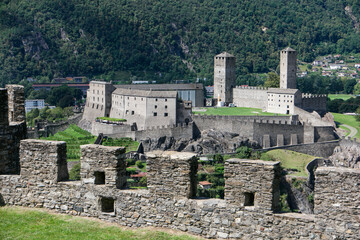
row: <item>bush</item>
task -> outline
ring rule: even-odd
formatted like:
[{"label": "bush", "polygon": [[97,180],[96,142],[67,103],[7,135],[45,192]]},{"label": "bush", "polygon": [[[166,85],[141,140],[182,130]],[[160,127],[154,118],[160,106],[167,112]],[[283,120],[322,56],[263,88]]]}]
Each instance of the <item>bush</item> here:
[{"label": "bush", "polygon": [[70,171],[69,175],[69,179],[72,180],[79,180],[81,179],[80,175],[80,171],[81,167],[80,163],[78,163],[74,165]]},{"label": "bush", "polygon": [[136,161],[136,166],[140,169],[142,169],[144,167],[144,163],[140,160]]},{"label": "bush", "polygon": [[131,166],[136,164],[136,160],[134,159],[126,159],[127,165],[127,166]]},{"label": "bush", "polygon": [[129,168],[126,168],[127,175],[129,175],[129,176],[133,174],[136,174],[137,173],[137,169],[136,168],[132,168],[128,167]]},{"label": "bush", "polygon": [[252,151],[252,149],[248,147],[244,146],[237,148],[236,151],[237,154],[236,157],[241,158],[247,159],[250,158]]},{"label": "bush", "polygon": [[287,199],[288,195],[287,194],[284,194],[280,195],[280,211],[283,212],[291,212],[291,210],[288,204]]},{"label": "bush", "polygon": [[147,177],[145,176],[143,177],[139,180],[139,186],[142,187],[146,187],[147,185]]}]

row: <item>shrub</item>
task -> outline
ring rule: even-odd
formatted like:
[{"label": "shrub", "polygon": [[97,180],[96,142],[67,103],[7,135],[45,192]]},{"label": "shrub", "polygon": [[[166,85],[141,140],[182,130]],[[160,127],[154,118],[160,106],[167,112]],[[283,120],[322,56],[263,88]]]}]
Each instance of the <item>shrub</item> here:
[{"label": "shrub", "polygon": [[139,180],[139,186],[142,187],[146,187],[147,185],[147,177],[145,176],[143,177]]},{"label": "shrub", "polygon": [[69,175],[69,179],[72,180],[79,180],[81,179],[80,175],[80,171],[81,167],[80,163],[78,163],[74,165],[70,171]]},{"label": "shrub", "polygon": [[137,161],[136,162],[136,166],[140,169],[144,167],[144,163],[140,160],[139,160]]},{"label": "shrub", "polygon": [[288,195],[286,193],[281,195],[280,196],[280,211],[283,212],[291,212],[291,210],[288,204],[287,199]]},{"label": "shrub", "polygon": [[247,159],[250,158],[252,151],[252,149],[248,147],[244,146],[237,148],[236,151],[237,155],[235,156],[239,158],[243,158]]}]

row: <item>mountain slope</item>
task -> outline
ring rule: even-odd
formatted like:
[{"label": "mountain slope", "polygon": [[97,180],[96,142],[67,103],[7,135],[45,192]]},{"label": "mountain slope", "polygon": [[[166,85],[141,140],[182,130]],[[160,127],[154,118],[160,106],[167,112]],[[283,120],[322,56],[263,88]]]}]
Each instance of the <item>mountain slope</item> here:
[{"label": "mountain slope", "polygon": [[356,52],[360,51],[360,44],[357,40],[359,36],[357,22],[360,16],[360,5],[356,1],[272,0],[259,0],[247,1],[229,0],[225,1],[215,0],[184,0],[180,1],[170,0],[99,0],[95,1],[85,0],[4,0],[0,4],[0,84],[15,82],[27,77],[37,77],[42,76],[50,79],[57,76],[78,75],[94,76],[104,74],[111,78],[117,78],[116,72],[127,71],[142,78],[166,81],[173,79],[194,78],[195,76],[212,78],[212,56],[227,50],[237,56],[238,74],[257,72],[266,72],[278,66],[278,50],[290,45],[297,50],[302,60],[310,61],[318,54]]}]

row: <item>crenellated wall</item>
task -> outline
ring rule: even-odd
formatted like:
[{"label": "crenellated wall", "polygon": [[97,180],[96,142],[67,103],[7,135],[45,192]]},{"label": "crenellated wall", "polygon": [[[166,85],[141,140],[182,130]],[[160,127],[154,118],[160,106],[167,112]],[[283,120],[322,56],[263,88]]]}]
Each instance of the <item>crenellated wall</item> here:
[{"label": "crenellated wall", "polygon": [[319,94],[321,95],[313,94],[302,94],[301,108],[309,112],[316,111],[320,113],[325,113],[326,111],[327,95],[325,94]]},{"label": "crenellated wall", "polygon": [[81,168],[82,181],[67,181],[67,171],[65,157],[66,151],[64,142],[36,140],[22,140],[20,155],[22,167],[21,175],[0,175],[0,193],[1,201],[7,204],[31,207],[42,207],[73,215],[89,216],[131,227],[140,227],[149,226],[171,228],[210,238],[263,239],[359,239],[359,210],[358,187],[360,183],[360,170],[340,168],[319,168],[316,173],[315,192],[315,216],[297,213],[287,213],[283,214],[273,212],[278,208],[280,172],[279,163],[253,160],[229,159],[225,165],[225,199],[192,199],[196,190],[196,181],[197,161],[193,153],[166,152],[157,151],[148,154],[148,190],[131,190],[123,189],[124,185],[120,184],[125,178],[124,149],[120,147],[108,147],[93,145],[82,146]]},{"label": "crenellated wall", "polygon": [[232,89],[233,99],[233,103],[238,107],[246,107],[255,108],[266,109],[268,103],[267,88],[255,87],[245,87],[235,86],[237,87]]},{"label": "crenellated wall", "polygon": [[6,85],[7,89],[5,88],[0,88],[0,174],[18,174],[20,170],[19,157],[19,148],[20,140],[26,138],[26,124],[24,120],[25,113],[24,102],[24,90],[23,86],[15,85]]}]

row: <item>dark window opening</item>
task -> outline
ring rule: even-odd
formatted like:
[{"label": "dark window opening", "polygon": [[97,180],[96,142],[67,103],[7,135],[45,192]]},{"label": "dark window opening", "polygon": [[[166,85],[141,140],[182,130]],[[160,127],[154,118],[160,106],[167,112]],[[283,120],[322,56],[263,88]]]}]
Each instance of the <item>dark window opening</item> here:
[{"label": "dark window opening", "polygon": [[153,116],[157,116],[157,112],[155,112],[154,111]]},{"label": "dark window opening", "polygon": [[132,110],[131,115],[134,115],[134,111],[133,112]]},{"label": "dark window opening", "polygon": [[168,115],[168,113],[164,113],[164,117],[167,117]]},{"label": "dark window opening", "polygon": [[156,108],[154,109],[157,109],[157,105],[153,106]]},{"label": "dark window opening", "polygon": [[94,173],[95,179],[94,184],[105,184],[105,172],[101,172],[97,171],[95,172]]},{"label": "dark window opening", "polygon": [[101,206],[101,210],[102,212],[106,212],[109,213],[114,212],[114,199],[109,197],[101,197],[100,202]]},{"label": "dark window opening", "polygon": [[244,194],[245,199],[244,202],[244,206],[254,206],[254,198],[255,194],[253,193],[247,192],[245,193]]}]

